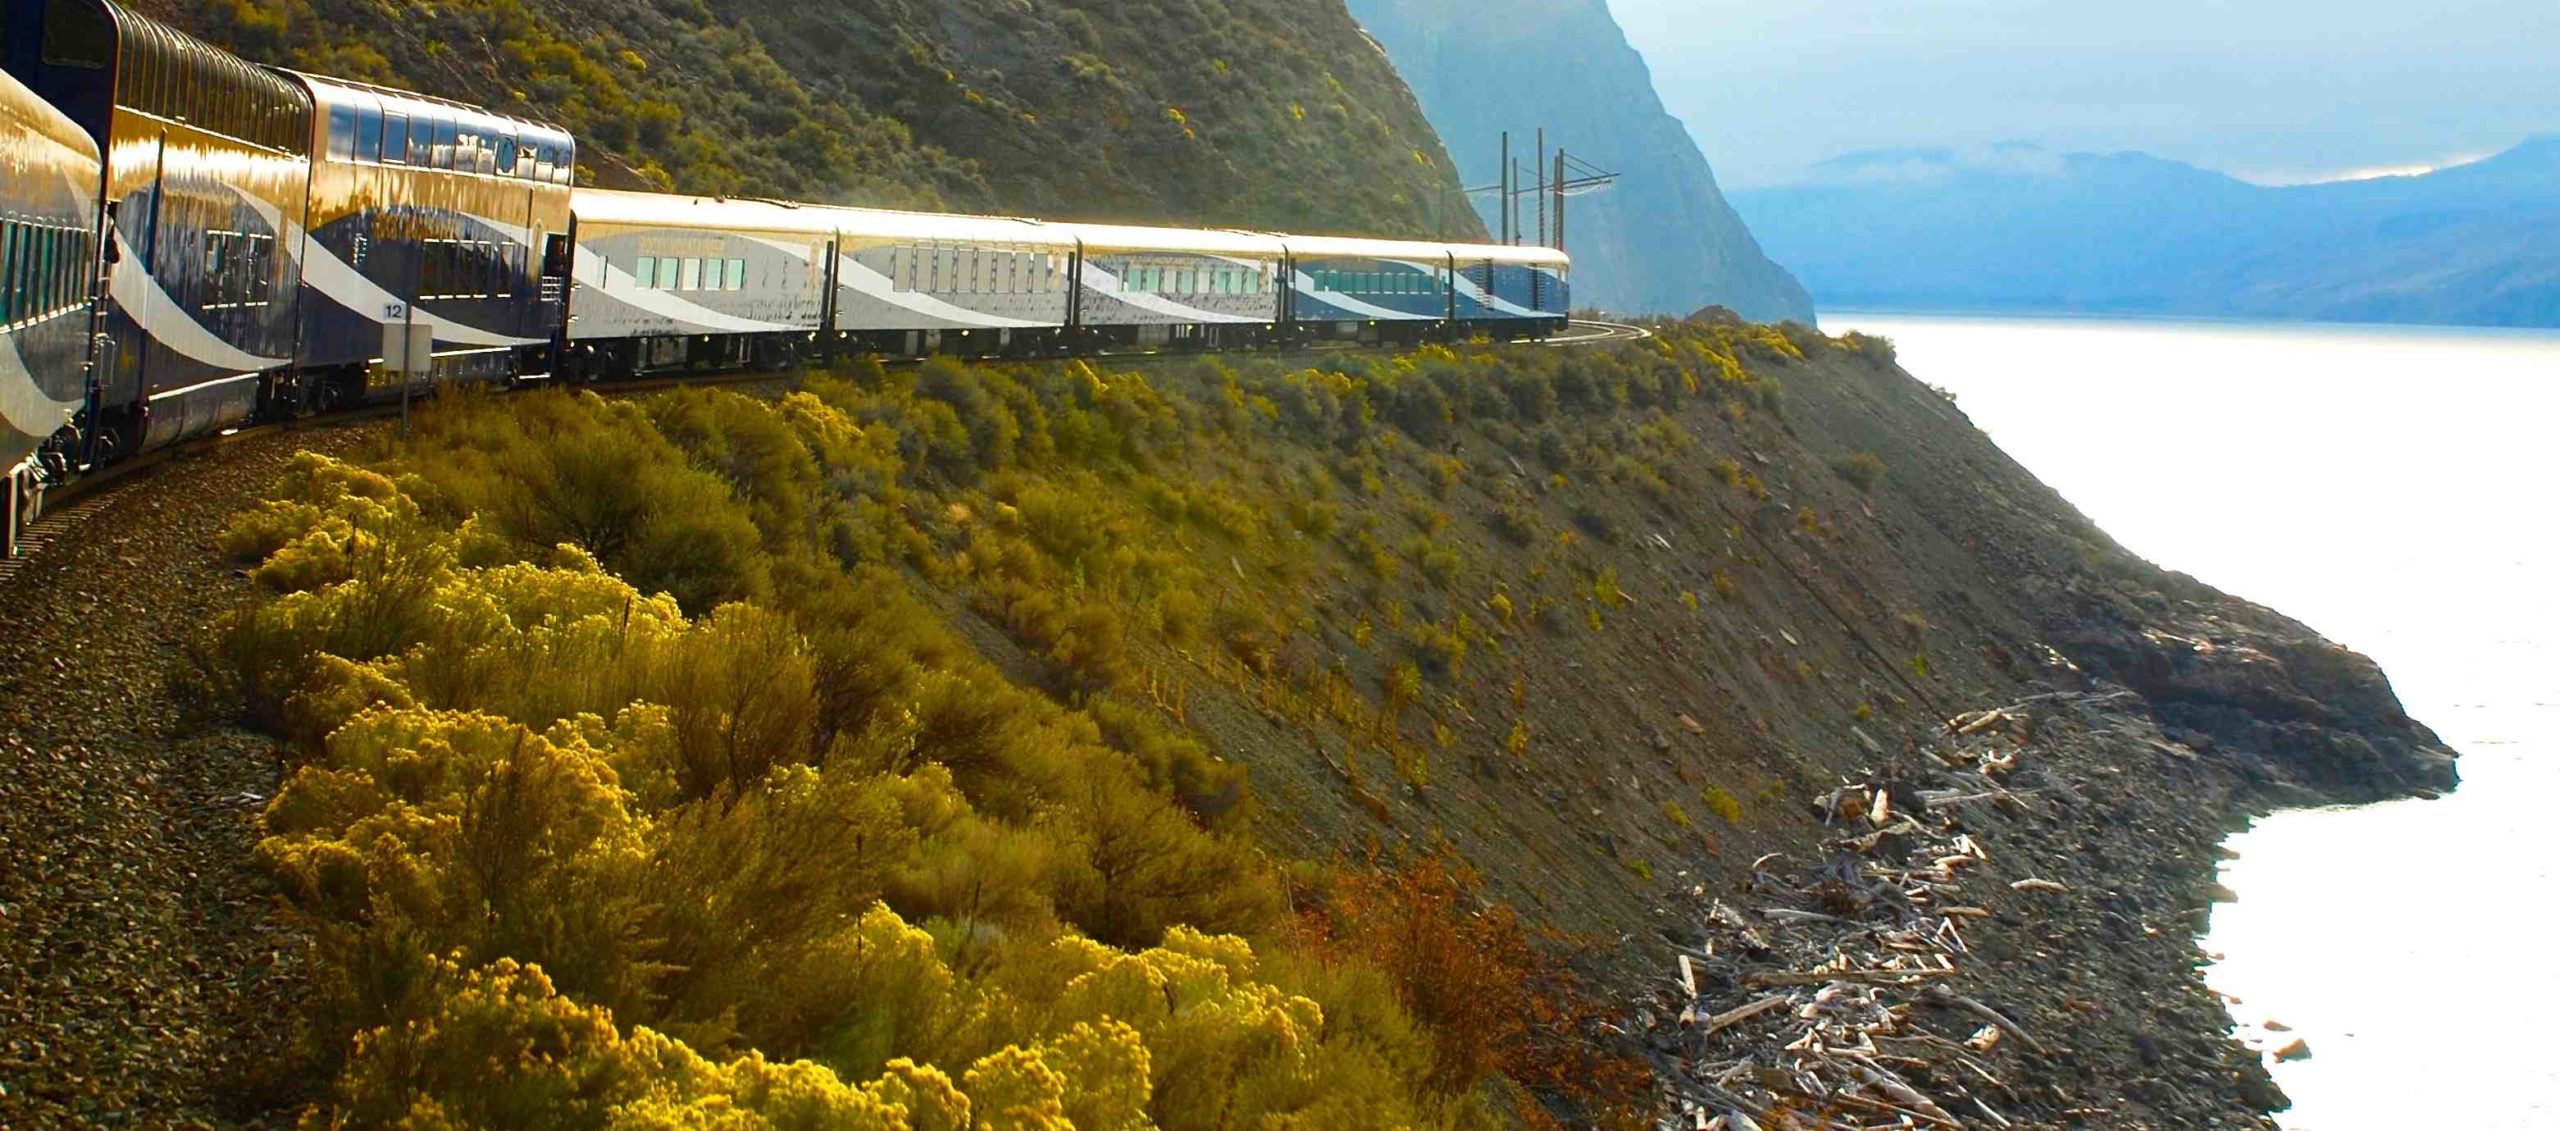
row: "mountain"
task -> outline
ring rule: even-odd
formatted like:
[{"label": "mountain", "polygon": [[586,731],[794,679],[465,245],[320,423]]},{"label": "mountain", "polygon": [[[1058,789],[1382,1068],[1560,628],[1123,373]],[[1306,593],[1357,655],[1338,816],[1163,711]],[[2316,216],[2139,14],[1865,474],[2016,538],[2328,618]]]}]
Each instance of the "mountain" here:
[{"label": "mountain", "polygon": [[1737,194],[1737,203],[1776,254],[1795,266],[1824,304],[1849,307],[2154,314],[2343,321],[2529,326],[2560,326],[2560,138],[2541,138],[2489,159],[2421,175],[2288,187],[2260,187],[2202,169],[2137,153],[2065,154],[2014,144],[1977,152],[1919,149],[1853,154],[1824,163],[1805,184]]},{"label": "mountain", "polygon": [[[1566,241],[1577,260],[1576,302],[1620,311],[1685,313],[1708,304],[1726,305],[1756,319],[1812,319],[1813,303],[1796,279],[1767,256],[1720,192],[1712,171],[1685,128],[1663,108],[1646,66],[1601,0],[1351,0],[1350,9],[1394,60],[1453,152],[1469,186],[1493,185],[1500,179],[1500,134],[1508,129],[1524,168],[1535,163],[1534,132],[1544,126],[1550,142],[1624,178],[1607,192],[1570,199]],[[1524,200],[1524,227],[1536,234],[1534,202]],[[1487,217],[1495,215],[1490,195],[1474,200]]]},{"label": "mountain", "polygon": [[[450,0],[426,6],[357,0],[136,0],[143,10],[253,59],[420,90],[558,122],[580,135],[585,175],[598,184],[882,205],[1021,211],[1053,216],[1406,235],[1438,233],[1437,203],[1454,191],[1455,170],[1412,94],[1337,0],[1104,0],[1032,5],[1009,0]],[[1481,235],[1469,216],[1450,235]]]}]

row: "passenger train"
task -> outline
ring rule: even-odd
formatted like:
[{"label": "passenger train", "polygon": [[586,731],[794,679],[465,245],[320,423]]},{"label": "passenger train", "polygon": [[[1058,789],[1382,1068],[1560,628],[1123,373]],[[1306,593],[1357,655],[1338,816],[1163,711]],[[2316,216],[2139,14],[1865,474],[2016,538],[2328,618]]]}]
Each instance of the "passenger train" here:
[{"label": "passenger train", "polygon": [[541,123],[425,95],[252,64],[108,0],[0,0],[0,424],[9,532],[45,484],[195,436],[403,395],[405,382],[383,370],[384,325],[408,321],[431,326],[435,358],[425,387],[462,382],[604,381],[644,374],[783,366],[856,354],[1030,357],[1123,350],[1252,348],[1334,340],[1400,343],[1461,336],[1545,337],[1566,322],[1570,260],[1556,249],[1071,223],[576,188],[576,139]]}]

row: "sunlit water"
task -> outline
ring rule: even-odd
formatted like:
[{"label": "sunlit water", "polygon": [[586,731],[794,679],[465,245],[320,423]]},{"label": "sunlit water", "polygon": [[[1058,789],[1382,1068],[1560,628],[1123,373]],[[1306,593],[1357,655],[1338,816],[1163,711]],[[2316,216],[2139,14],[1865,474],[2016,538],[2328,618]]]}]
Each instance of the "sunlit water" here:
[{"label": "sunlit water", "polygon": [[2380,661],[2410,710],[2462,754],[2463,787],[2445,800],[2274,815],[2233,840],[2224,879],[2240,900],[2217,908],[2204,949],[2225,956],[2208,975],[2229,996],[2242,1039],[2271,1049],[2300,1036],[2313,1057],[2273,1067],[2296,1107],[2279,1118],[2288,1129],[2560,1129],[2560,931],[2560,546],[2560,334],[2075,320],[1984,320],[1827,315],[1826,330],[1854,328],[1893,337],[1910,372],[1947,390],[1998,443],[2135,552],[2277,609]]}]

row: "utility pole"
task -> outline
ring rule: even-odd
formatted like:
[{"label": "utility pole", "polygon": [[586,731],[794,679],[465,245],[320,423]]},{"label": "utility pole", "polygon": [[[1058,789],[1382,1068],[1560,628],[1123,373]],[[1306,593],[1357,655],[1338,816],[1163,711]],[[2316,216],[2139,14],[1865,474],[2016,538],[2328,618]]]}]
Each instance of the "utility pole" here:
[{"label": "utility pole", "polygon": [[[1501,175],[1496,185],[1461,188],[1468,199],[1490,192],[1497,195],[1496,237],[1503,244],[1517,246],[1524,240],[1522,194],[1536,193],[1539,246],[1566,247],[1566,197],[1608,190],[1621,176],[1570,156],[1562,146],[1556,147],[1550,161],[1542,127],[1537,134],[1537,164],[1528,169],[1512,157],[1509,131],[1501,133]],[[1550,206],[1553,216],[1552,230],[1547,222]]]},{"label": "utility pole", "polygon": [[1534,169],[1536,192],[1538,231],[1537,237],[1539,246],[1546,246],[1548,232],[1547,227],[1548,204],[1547,195],[1547,157],[1543,126],[1537,129],[1537,163]]},{"label": "utility pole", "polygon": [[1565,185],[1567,160],[1565,150],[1559,145],[1554,160],[1554,174],[1551,183],[1554,200],[1554,247],[1561,251],[1566,247],[1566,226]]}]

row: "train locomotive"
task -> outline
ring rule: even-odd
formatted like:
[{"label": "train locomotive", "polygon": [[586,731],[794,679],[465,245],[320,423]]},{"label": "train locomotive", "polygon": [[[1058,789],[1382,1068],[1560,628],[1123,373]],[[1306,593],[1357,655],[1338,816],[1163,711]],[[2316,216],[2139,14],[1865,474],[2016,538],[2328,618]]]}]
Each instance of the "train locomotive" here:
[{"label": "train locomotive", "polygon": [[852,355],[1030,357],[1123,351],[1260,348],[1330,341],[1409,343],[1466,336],[1545,337],[1566,323],[1571,261],[1558,249],[1072,223],[577,188],[575,139],[557,127],[448,100],[250,63],[108,0],[6,0],[0,14],[0,457],[11,537],[48,483],[209,433],[398,397],[419,386],[382,368],[386,324],[428,325],[435,349],[426,383],[604,381],[641,375],[771,368]]}]

